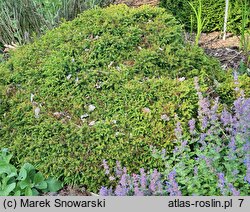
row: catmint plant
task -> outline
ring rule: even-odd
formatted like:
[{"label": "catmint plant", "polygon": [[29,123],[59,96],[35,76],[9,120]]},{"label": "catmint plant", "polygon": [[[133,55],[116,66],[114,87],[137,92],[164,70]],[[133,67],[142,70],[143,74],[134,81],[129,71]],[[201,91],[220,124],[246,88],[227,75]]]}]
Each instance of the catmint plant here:
[{"label": "catmint plant", "polygon": [[219,111],[222,106],[218,97],[214,99],[209,99],[209,97],[203,97],[197,78],[194,79],[194,85],[196,89],[198,97],[198,114],[197,118],[193,118],[187,122],[189,133],[185,132],[184,128],[178,118],[176,118],[175,139],[173,142],[175,146],[171,152],[167,152],[165,149],[161,150],[151,147],[152,151],[152,156],[163,161],[165,165],[165,170],[159,173],[156,169],[146,173],[142,167],[138,174],[129,174],[125,168],[121,169],[121,165],[118,161],[115,170],[111,171],[104,159],[103,164],[106,175],[113,176],[112,180],[118,182],[114,188],[101,187],[100,191],[100,195],[125,196],[123,195],[136,196],[168,195],[172,196],[191,195],[213,196],[211,195],[231,195],[235,196],[244,195],[249,195],[250,187],[250,120],[250,98],[246,99],[243,91],[239,89],[237,72],[234,76],[237,95],[238,97],[234,102],[231,108],[225,107]]},{"label": "catmint plant", "polygon": [[[188,121],[189,133],[182,137],[177,137],[177,144],[172,153],[165,157],[158,156],[164,161],[169,170],[175,170],[178,176],[176,180],[182,188],[182,194],[187,195],[249,195],[249,190],[250,156],[249,145],[250,129],[249,125],[250,121],[250,99],[245,99],[244,94],[239,88],[236,91],[239,97],[235,101],[232,108],[224,108],[221,113],[218,112],[219,104],[219,97],[212,101],[208,98],[204,98],[200,89],[198,82],[198,78],[195,78],[195,86],[199,100],[199,104],[197,122],[194,118]],[[237,88],[237,74],[235,74],[235,83]],[[157,152],[154,148],[154,157],[157,157]],[[162,150],[158,150],[158,155],[161,155]],[[168,171],[164,174],[168,178]],[[177,123],[177,128],[180,128],[179,123]],[[186,154],[188,157],[182,157]]]},{"label": "catmint plant", "polygon": [[103,160],[103,165],[107,176],[112,176],[112,181],[115,180],[119,183],[113,189],[112,187],[108,188],[104,186],[100,188],[99,194],[102,196],[154,196],[169,195],[180,196],[181,194],[179,189],[178,184],[175,180],[176,173],[170,173],[167,181],[162,180],[162,174],[157,171],[156,169],[151,172],[147,172],[142,168],[140,169],[138,174],[128,174],[126,167],[122,168],[120,163],[121,162],[117,161],[116,166],[112,172],[115,175],[112,175],[110,169],[105,160]]}]

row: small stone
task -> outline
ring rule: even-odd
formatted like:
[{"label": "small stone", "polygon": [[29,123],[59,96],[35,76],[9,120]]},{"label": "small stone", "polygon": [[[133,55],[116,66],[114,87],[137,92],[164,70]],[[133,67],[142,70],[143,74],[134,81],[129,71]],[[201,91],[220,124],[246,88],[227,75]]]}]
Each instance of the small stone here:
[{"label": "small stone", "polygon": [[141,110],[145,113],[150,113],[150,109],[146,107]]},{"label": "small stone", "polygon": [[82,115],[81,115],[80,119],[81,117],[81,121],[82,120],[90,116],[86,113]]},{"label": "small stone", "polygon": [[35,95],[32,93],[31,92],[30,98],[30,100],[32,103]]},{"label": "small stone", "polygon": [[88,108],[89,113],[90,112],[94,111],[96,107],[93,105],[89,105]]},{"label": "small stone", "polygon": [[187,78],[183,77],[182,77],[177,79],[179,80],[177,81],[181,82],[185,80]]},{"label": "small stone", "polygon": [[54,116],[57,118],[60,118],[64,115],[60,112],[54,112],[53,115]]},{"label": "small stone", "polygon": [[114,176],[110,176],[109,179],[110,181],[114,181],[115,179],[115,177]]},{"label": "small stone", "polygon": [[35,113],[35,118],[39,118],[40,110],[39,106],[38,108],[37,106],[34,111]]},{"label": "small stone", "polygon": [[95,88],[100,89],[101,87],[101,82],[97,82],[95,85]]},{"label": "small stone", "polygon": [[118,123],[117,122],[117,120],[112,120],[111,122],[114,124]]},{"label": "small stone", "polygon": [[169,121],[170,119],[166,114],[162,114],[164,115],[161,115],[161,119],[164,121]]},{"label": "small stone", "polygon": [[48,195],[51,196],[58,196],[59,195],[58,192],[48,192]]},{"label": "small stone", "polygon": [[111,61],[109,65],[108,64],[108,68],[109,68],[113,65],[114,61]]},{"label": "small stone", "polygon": [[95,121],[91,121],[89,124],[89,126],[94,126],[95,125]]},{"label": "small stone", "polygon": [[66,78],[68,79],[66,80],[70,80],[70,79],[72,75],[70,73]]}]

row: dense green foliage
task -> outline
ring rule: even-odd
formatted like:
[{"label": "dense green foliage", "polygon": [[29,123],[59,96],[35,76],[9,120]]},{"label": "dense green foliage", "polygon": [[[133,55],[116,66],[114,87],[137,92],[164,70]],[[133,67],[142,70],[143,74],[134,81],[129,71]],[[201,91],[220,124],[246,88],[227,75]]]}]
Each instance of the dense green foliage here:
[{"label": "dense green foliage", "polygon": [[[230,74],[221,70],[218,62],[204,55],[202,49],[185,44],[182,37],[182,30],[173,17],[160,8],[152,8],[147,6],[136,9],[130,9],[124,5],[110,7],[106,9],[98,9],[86,11],[73,21],[64,23],[58,28],[52,30],[33,43],[22,47],[12,54],[11,58],[0,65],[0,128],[1,146],[10,148],[17,157],[17,161],[35,163],[42,172],[63,179],[65,183],[87,184],[91,190],[95,190],[105,183],[105,176],[100,172],[102,159],[113,161],[119,160],[130,170],[134,170],[143,165],[149,169],[156,167],[160,170],[165,165],[160,161],[152,159],[150,145],[162,148],[171,149],[173,145],[170,141],[174,138],[175,118],[177,114],[181,122],[190,119],[197,114],[197,96],[193,84],[193,77],[198,75],[200,79],[200,85],[204,93],[221,96],[222,103],[232,103],[234,83]],[[241,82],[244,89],[249,93],[249,83],[244,75]]]},{"label": "dense green foliage", "polygon": [[[217,30],[218,31],[222,31],[223,29],[224,18],[225,4],[225,0],[202,0],[202,9],[203,13],[202,17],[206,19],[206,25],[203,30],[205,32],[209,32]],[[196,26],[195,19],[195,15],[188,2],[191,2],[198,7],[199,1],[197,0],[161,0],[160,4],[174,15],[181,23],[185,25],[186,28],[190,29],[191,23],[191,15],[194,22],[194,29]],[[242,4],[241,0],[229,0],[229,5],[228,31],[235,32],[239,33],[241,31],[241,27],[242,15],[241,16],[242,8]],[[249,21],[246,27],[250,27]],[[250,2],[248,2],[249,6],[250,8]]]},{"label": "dense green foliage", "polygon": [[26,162],[18,171],[10,162],[13,156],[12,154],[9,154],[7,149],[2,149],[0,153],[0,196],[24,196],[22,195],[29,196],[35,196],[42,192],[49,192],[53,191],[53,192],[57,191],[62,188],[62,183],[52,178],[46,179],[44,177],[40,172],[36,170],[34,166]]},{"label": "dense green foliage", "polygon": [[0,49],[3,44],[11,44],[11,42],[22,44],[27,43],[35,36],[39,36],[49,29],[56,27],[60,23],[62,19],[71,20],[75,18],[78,14],[87,9],[93,8],[98,5],[103,6],[107,5],[112,1],[108,0],[43,0],[0,0]]}]

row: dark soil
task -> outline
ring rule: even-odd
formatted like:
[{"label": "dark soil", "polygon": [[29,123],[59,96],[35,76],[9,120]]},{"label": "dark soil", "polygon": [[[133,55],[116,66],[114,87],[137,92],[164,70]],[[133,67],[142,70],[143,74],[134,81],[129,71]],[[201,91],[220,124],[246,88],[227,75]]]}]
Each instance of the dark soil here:
[{"label": "dark soil", "polygon": [[241,64],[244,63],[246,63],[247,59],[245,54],[237,48],[229,48],[225,47],[227,48],[218,48],[216,49],[204,48],[205,53],[210,56],[212,56],[216,58],[220,61],[222,68],[225,70],[232,68],[232,69],[237,70],[239,69]]},{"label": "dark soil", "polygon": [[42,196],[94,196],[97,194],[92,193],[87,191],[86,187],[82,186],[83,187],[74,187],[70,186],[67,186],[63,187],[60,191],[56,192],[50,192],[42,194]]},{"label": "dark soil", "polygon": [[[240,39],[239,37],[229,33],[224,41],[222,38],[222,33],[218,32],[212,32],[210,33],[202,33],[199,42],[199,46],[204,49],[204,52],[208,55],[216,58],[220,61],[221,65],[224,70],[230,69],[238,70],[240,67],[241,63],[247,64],[247,55],[241,50],[240,49]],[[185,38],[186,42],[190,42],[190,43],[194,44],[195,36],[195,34],[191,35],[189,34],[191,33],[185,33]]]}]

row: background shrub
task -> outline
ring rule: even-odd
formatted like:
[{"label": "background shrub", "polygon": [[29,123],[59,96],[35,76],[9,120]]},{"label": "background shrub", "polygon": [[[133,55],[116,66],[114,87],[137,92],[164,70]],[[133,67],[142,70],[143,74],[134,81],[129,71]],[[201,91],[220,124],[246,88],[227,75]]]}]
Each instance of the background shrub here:
[{"label": "background shrub", "polygon": [[[130,9],[124,5],[110,7],[106,9],[98,9],[86,11],[80,16],[71,22],[64,23],[59,27],[52,30],[33,43],[22,47],[13,53],[9,60],[1,64],[0,69],[0,126],[1,146],[10,148],[17,157],[18,162],[34,162],[43,173],[53,175],[71,184],[86,184],[93,191],[105,184],[106,178],[100,173],[102,159],[109,160],[111,167],[119,159],[130,171],[146,164],[148,168],[164,168],[164,163],[151,157],[150,145],[169,150],[173,149],[173,143],[176,114],[181,122],[197,115],[197,96],[193,84],[193,77],[199,74],[202,93],[209,95],[221,95],[223,105],[232,103],[234,95],[234,85],[231,73],[226,73],[220,69],[218,62],[206,56],[200,48],[189,46],[183,42],[181,26],[177,24],[174,18],[163,9],[146,6],[136,9]],[[243,75],[240,83],[246,90],[246,94],[249,95],[249,85],[247,77]]]},{"label": "background shrub", "polygon": [[[225,5],[225,0],[202,0],[202,4],[203,18],[206,18],[206,24],[202,32],[220,31],[224,30],[223,29],[224,17]],[[185,25],[185,28],[190,29],[191,24],[190,19],[191,21],[191,14],[195,21],[195,15],[189,4],[188,5],[189,0],[161,0],[160,5],[167,9],[169,11],[176,17],[179,22]],[[241,9],[241,0],[230,0],[229,3],[228,32],[240,33],[241,29],[241,23],[242,19],[241,14],[242,7]],[[198,0],[190,0],[191,3],[198,7]],[[194,28],[196,28],[196,22],[194,21]],[[250,27],[250,23],[248,23],[247,28]],[[250,1],[249,6],[250,8]]]},{"label": "background shrub", "polygon": [[47,0],[0,0],[0,48],[4,44],[11,44],[12,42],[22,44],[28,43],[34,36],[39,36],[49,29],[51,29],[61,23],[62,19],[66,20],[70,20],[74,19],[77,15],[87,9],[93,8],[96,6],[105,6],[112,2],[112,0],[55,0],[51,1]]}]

